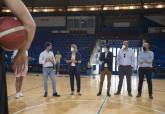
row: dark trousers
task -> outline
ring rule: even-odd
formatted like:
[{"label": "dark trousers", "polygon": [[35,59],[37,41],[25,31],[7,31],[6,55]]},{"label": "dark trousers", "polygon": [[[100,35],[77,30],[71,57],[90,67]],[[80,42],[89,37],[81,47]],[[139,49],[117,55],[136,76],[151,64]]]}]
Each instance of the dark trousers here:
[{"label": "dark trousers", "polygon": [[102,92],[103,83],[104,81],[105,75],[107,75],[107,93],[111,92],[110,91],[111,81],[111,75],[112,73],[110,69],[106,68],[105,67],[101,73],[100,80],[99,92]]},{"label": "dark trousers", "polygon": [[77,92],[80,92],[80,87],[81,83],[80,78],[80,73],[78,68],[76,67],[70,67],[70,83],[71,91],[74,91],[74,76],[76,78],[77,84]]},{"label": "dark trousers", "polygon": [[8,105],[7,92],[6,77],[6,76],[5,61],[3,59],[4,57],[5,56],[1,54],[5,53],[1,50],[3,49],[0,49],[0,114],[8,114]]},{"label": "dark trousers", "polygon": [[131,93],[131,81],[132,67],[130,66],[119,66],[119,80],[118,91],[116,92],[120,93],[121,91],[122,86],[124,77],[126,74],[127,85],[127,89],[128,93]]},{"label": "dark trousers", "polygon": [[144,74],[146,76],[148,85],[148,89],[149,95],[152,95],[152,76],[151,78],[152,73],[151,68],[149,68],[145,67],[147,68],[141,67],[139,69],[139,79],[138,90],[138,94],[142,95],[140,94],[142,93],[142,89],[144,78]]}]

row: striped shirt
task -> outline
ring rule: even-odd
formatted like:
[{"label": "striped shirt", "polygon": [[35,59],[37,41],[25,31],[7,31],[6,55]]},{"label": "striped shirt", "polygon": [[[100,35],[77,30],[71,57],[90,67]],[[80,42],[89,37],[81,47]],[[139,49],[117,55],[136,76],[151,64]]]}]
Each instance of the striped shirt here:
[{"label": "striped shirt", "polygon": [[126,49],[128,50],[121,49],[120,50],[117,56],[117,63],[120,67],[120,65],[126,66],[131,65],[133,67],[135,67],[135,55],[132,49]]}]

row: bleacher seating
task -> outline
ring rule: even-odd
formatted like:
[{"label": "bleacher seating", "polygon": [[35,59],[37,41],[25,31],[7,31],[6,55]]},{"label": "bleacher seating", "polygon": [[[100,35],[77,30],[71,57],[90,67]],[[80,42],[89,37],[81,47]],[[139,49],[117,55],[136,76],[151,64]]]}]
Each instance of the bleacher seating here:
[{"label": "bleacher seating", "polygon": [[165,35],[164,33],[164,35],[162,34],[150,34],[149,37],[152,48],[152,49],[154,52],[155,58],[154,56],[155,60],[155,67],[164,68],[165,68],[165,37],[164,39]]},{"label": "bleacher seating", "polygon": [[[39,66],[39,71],[41,71],[41,66],[40,68],[39,63],[38,61],[40,53],[44,50],[44,43],[47,41],[49,41],[53,43],[53,51],[55,55],[58,50],[62,54],[62,58],[63,57],[61,62],[62,70],[66,71],[67,69],[67,65],[65,61],[68,53],[70,52],[70,45],[74,43],[75,44],[78,46],[78,49],[81,54],[82,58],[82,61],[81,68],[84,69],[86,68],[87,63],[89,60],[91,53],[92,50],[96,42],[94,35],[77,35],[59,34],[53,34],[49,32],[53,29],[49,28],[39,28],[36,33],[36,35],[31,47],[29,51],[29,55],[31,58],[30,62],[28,63],[32,66],[34,66],[34,67],[30,69],[34,72],[38,72],[36,67]],[[11,57],[12,53],[11,52],[6,55],[8,55],[7,59],[7,63],[10,64],[11,64]]]}]

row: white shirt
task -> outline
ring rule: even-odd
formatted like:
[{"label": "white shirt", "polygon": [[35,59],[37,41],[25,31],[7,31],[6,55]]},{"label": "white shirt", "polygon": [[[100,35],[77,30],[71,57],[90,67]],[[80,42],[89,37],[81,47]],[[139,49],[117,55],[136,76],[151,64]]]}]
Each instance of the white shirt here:
[{"label": "white shirt", "polygon": [[123,50],[125,49],[120,49],[118,54],[117,57],[117,64],[120,66],[121,65],[125,66],[130,65],[133,67],[135,67],[135,56],[133,50],[131,49]]},{"label": "white shirt", "polygon": [[[109,66],[107,65],[109,64],[105,63],[104,66],[106,68]],[[105,52],[105,58],[107,58],[107,56],[108,52]]]},{"label": "white shirt", "polygon": [[[15,50],[13,53],[12,58],[11,56],[12,59],[17,55],[18,51],[19,50]],[[26,51],[26,56],[28,56],[28,51]]]},{"label": "white shirt", "polygon": [[138,63],[139,67],[152,67],[152,65],[154,57],[154,53],[152,51],[148,51],[144,52],[145,51],[141,52],[140,51],[138,58]]},{"label": "white shirt", "polygon": [[[73,53],[72,52],[71,59],[71,60],[75,60],[76,59],[76,55]],[[76,66],[76,64],[72,62],[71,65],[72,66]]]},{"label": "white shirt", "polygon": [[[41,53],[39,57],[39,64],[42,64],[43,67],[53,67],[56,62],[55,61],[54,55],[52,51],[49,51],[49,52],[46,50],[45,50],[42,52]],[[48,59],[53,59],[54,63],[50,61],[45,61]]]}]

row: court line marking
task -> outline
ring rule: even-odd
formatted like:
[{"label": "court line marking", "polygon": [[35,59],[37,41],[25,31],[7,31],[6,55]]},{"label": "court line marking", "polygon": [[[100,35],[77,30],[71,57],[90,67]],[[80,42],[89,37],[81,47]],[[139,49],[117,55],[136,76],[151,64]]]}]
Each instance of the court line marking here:
[{"label": "court line marking", "polygon": [[[37,86],[23,91],[25,93],[35,89],[37,89],[43,86],[41,85],[39,86]],[[16,95],[14,94],[12,94],[8,96],[10,98]]]},{"label": "court line marking", "polygon": [[[146,107],[145,106],[133,104],[129,103],[124,103],[128,105],[133,105],[139,107],[139,108],[143,108],[145,110],[149,110],[160,113],[161,114],[165,114],[165,112],[155,109]],[[110,101],[118,103],[120,103],[113,100]]]},{"label": "court line marking", "polygon": [[98,100],[64,100],[60,101],[55,101],[47,103],[41,103],[41,104],[28,107],[22,109],[18,111],[13,113],[14,114],[18,114],[23,111],[33,109],[37,107],[39,107],[43,105],[53,104],[57,103],[66,102],[90,102],[88,101],[92,102],[96,102]]},{"label": "court line marking", "polygon": [[100,106],[96,114],[101,114],[102,111],[107,101],[108,97],[106,96]]},{"label": "court line marking", "polygon": [[[23,111],[27,110],[34,109],[37,107],[44,105],[52,104],[64,102],[87,102],[92,101],[90,102],[95,102],[98,100],[63,100],[61,101],[55,101],[47,103],[41,103],[41,104],[28,107],[22,109],[18,111],[13,113],[14,114],[18,114]],[[143,108],[145,110],[150,110],[161,114],[165,114],[165,112],[159,111],[161,110],[154,109],[139,105],[127,103],[125,104],[131,105],[138,106],[136,107]],[[102,114],[100,112],[102,111],[104,106],[105,106],[106,102],[108,99],[109,98],[105,97],[103,103],[101,105],[102,108],[100,108],[102,109],[95,114]],[[113,100],[111,101],[113,102],[120,103]]]}]

